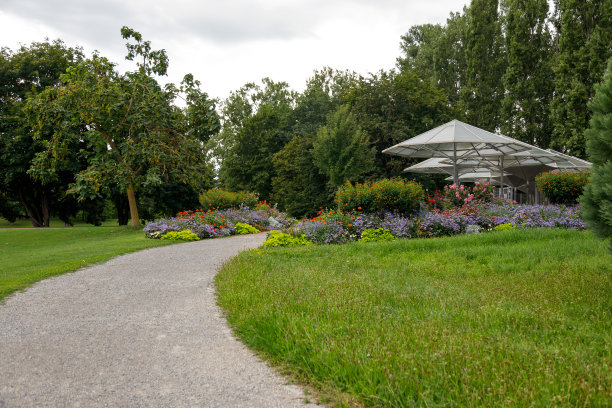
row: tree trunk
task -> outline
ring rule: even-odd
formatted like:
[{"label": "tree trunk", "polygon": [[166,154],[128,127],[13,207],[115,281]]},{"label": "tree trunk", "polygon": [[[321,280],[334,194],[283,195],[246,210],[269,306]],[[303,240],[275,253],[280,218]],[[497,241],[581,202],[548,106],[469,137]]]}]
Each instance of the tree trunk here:
[{"label": "tree trunk", "polygon": [[130,213],[133,227],[137,227],[140,226],[140,222],[138,212],[135,194],[134,188],[132,184],[130,183],[127,189],[127,195],[130,209]]},{"label": "tree trunk", "polygon": [[49,227],[50,218],[49,213],[49,207],[48,198],[47,194],[43,191],[42,196],[42,204],[43,226],[45,227]]},{"label": "tree trunk", "polygon": [[31,222],[34,227],[43,227],[40,217],[38,217],[36,213],[36,209],[29,206],[26,201],[24,197],[23,193],[20,189],[18,193],[19,195],[19,199],[25,210]]}]

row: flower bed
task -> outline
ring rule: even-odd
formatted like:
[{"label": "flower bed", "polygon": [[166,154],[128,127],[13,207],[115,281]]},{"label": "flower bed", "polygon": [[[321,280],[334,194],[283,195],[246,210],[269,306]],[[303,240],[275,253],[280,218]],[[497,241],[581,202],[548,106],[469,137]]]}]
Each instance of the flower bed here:
[{"label": "flower bed", "polygon": [[[284,214],[262,202],[254,210],[247,207],[232,208],[223,210],[200,210],[180,212],[176,217],[162,219],[151,222],[145,226],[143,230],[148,238],[157,239],[169,232],[173,231],[178,232],[186,229],[197,235],[199,239],[222,237],[236,234],[236,224],[243,224],[254,228],[258,231],[274,229],[282,229],[288,227],[291,223]],[[245,231],[244,227],[241,231]]]},{"label": "flower bed", "polygon": [[498,203],[477,202],[445,210],[435,209],[422,211],[415,216],[410,217],[398,213],[384,212],[369,214],[353,212],[345,213],[338,211],[320,211],[317,217],[303,220],[295,225],[285,228],[287,232],[296,236],[304,236],[315,244],[337,244],[361,239],[364,230],[387,229],[393,237],[400,238],[432,237],[447,236],[473,232],[490,231],[502,224],[511,224],[516,228],[533,228],[538,227],[561,228],[583,230],[585,226],[576,207],[518,205],[510,202]]}]

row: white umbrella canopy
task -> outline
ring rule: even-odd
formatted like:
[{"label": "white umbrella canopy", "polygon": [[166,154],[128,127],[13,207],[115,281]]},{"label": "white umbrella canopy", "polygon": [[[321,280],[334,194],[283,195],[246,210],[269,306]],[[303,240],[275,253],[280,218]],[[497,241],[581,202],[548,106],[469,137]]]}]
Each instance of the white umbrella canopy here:
[{"label": "white umbrella canopy", "polygon": [[[402,172],[426,173],[445,174],[453,175],[453,163],[446,158],[440,157],[435,157],[427,159],[412,166],[405,168]],[[481,166],[469,164],[461,165],[463,164],[457,164],[458,172],[459,175],[469,172],[488,171],[488,168]]]},{"label": "white umbrella canopy", "polygon": [[458,161],[475,156],[488,157],[502,156],[529,150],[531,146],[523,142],[504,136],[492,133],[457,120],[453,120],[445,124],[383,150],[383,153],[397,156],[429,158],[434,157],[442,157],[450,160],[453,165],[453,181],[458,185]]}]

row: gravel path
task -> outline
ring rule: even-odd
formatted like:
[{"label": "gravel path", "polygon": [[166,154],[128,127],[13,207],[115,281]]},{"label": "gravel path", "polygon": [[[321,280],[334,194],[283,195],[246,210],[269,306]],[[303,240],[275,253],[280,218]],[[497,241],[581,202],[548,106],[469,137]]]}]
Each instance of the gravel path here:
[{"label": "gravel path", "polygon": [[222,263],[242,250],[259,246],[266,236],[259,234],[201,241],[152,249],[118,257],[106,263],[40,282],[26,291],[8,298],[0,308],[0,408],[37,406],[62,407],[304,407],[302,390],[289,384],[235,339],[216,305],[213,284],[214,275]]}]

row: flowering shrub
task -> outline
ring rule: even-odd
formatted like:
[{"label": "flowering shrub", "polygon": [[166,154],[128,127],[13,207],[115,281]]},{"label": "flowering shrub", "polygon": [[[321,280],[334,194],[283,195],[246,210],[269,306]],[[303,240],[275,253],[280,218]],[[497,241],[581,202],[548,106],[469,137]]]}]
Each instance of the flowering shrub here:
[{"label": "flowering shrub", "polygon": [[413,213],[417,210],[424,198],[424,190],[420,184],[412,181],[406,181],[399,179],[384,179],[379,181],[353,185],[348,183],[338,189],[335,199],[339,209],[342,211],[361,211],[371,213],[382,211],[395,211],[406,214]]},{"label": "flowering shrub", "polygon": [[235,208],[242,206],[246,206],[252,208],[256,206],[258,202],[258,197],[257,193],[251,192],[234,192],[218,189],[212,189],[205,192],[201,193],[199,199],[202,206],[205,210],[211,209],[212,210],[221,210],[234,207]]},{"label": "flowering shrub", "polygon": [[312,243],[302,235],[297,236],[286,233],[284,233],[275,230],[271,230],[266,240],[262,245],[263,248],[270,247],[276,247],[299,246],[312,245]]},{"label": "flowering shrub", "polygon": [[235,225],[235,229],[237,234],[242,235],[258,233],[260,231],[259,230],[252,226],[248,224],[242,223],[236,223]]},{"label": "flowering shrub", "polygon": [[368,229],[364,230],[360,239],[358,240],[361,242],[375,242],[390,241],[395,239],[395,238],[388,229],[379,228],[377,229]]},{"label": "flowering shrub", "polygon": [[192,241],[196,241],[200,238],[194,233],[187,229],[179,231],[170,231],[162,235],[160,239],[163,240],[175,240]]},{"label": "flowering shrub", "polygon": [[448,185],[444,185],[444,198],[453,206],[460,206],[471,203],[474,201],[487,202],[491,202],[492,198],[493,198],[494,186],[489,182],[476,181],[474,187],[470,187],[466,185],[457,186],[456,184]]},{"label": "flowering shrub", "polygon": [[578,173],[570,171],[553,171],[539,174],[536,178],[536,184],[538,188],[552,204],[575,204],[582,193],[584,188],[589,182],[589,173]]}]

